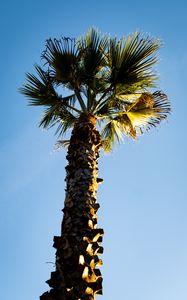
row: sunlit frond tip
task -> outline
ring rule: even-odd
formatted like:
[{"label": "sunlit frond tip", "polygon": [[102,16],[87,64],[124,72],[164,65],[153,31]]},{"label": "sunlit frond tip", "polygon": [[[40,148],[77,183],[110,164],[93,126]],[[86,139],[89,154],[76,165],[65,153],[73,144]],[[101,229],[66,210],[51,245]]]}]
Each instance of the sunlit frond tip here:
[{"label": "sunlit frond tip", "polygon": [[114,114],[110,116],[110,120],[105,125],[101,133],[103,141],[103,145],[104,151],[108,152],[111,151],[112,147],[115,142],[119,143],[123,141],[126,136],[136,139],[137,136],[152,128],[157,126],[162,120],[166,119],[171,110],[170,104],[166,95],[160,91],[157,91],[153,93],[148,93],[136,94],[139,95],[134,101],[129,103],[123,111]]},{"label": "sunlit frond tip", "polygon": [[141,96],[136,103],[126,114],[128,117],[132,125],[136,132],[135,136],[135,138],[137,134],[141,134],[150,129],[157,126],[162,120],[166,119],[171,110],[171,108],[170,104],[166,95],[160,91],[157,91],[152,94],[146,94],[146,93]]}]

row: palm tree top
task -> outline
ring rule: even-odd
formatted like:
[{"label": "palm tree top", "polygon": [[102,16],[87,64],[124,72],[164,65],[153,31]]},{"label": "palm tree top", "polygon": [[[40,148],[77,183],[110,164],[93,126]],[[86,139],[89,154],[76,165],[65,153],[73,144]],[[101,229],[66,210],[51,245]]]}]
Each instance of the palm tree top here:
[{"label": "palm tree top", "polygon": [[105,150],[110,150],[112,145],[115,140],[120,141],[125,135],[135,138],[139,134],[152,127],[160,123],[161,120],[165,119],[170,111],[170,105],[166,95],[160,91],[152,91],[156,87],[157,75],[154,71],[153,66],[158,62],[157,51],[161,45],[160,41],[136,32],[126,37],[120,39],[112,38],[108,35],[101,35],[97,30],[92,28],[84,36],[77,39],[73,39],[65,37],[58,39],[47,39],[45,50],[42,54],[42,58],[44,62],[44,66],[35,65],[36,75],[29,73],[26,74],[26,82],[20,90],[22,94],[28,97],[30,105],[39,106],[44,106],[44,114],[40,122],[40,126],[47,128],[57,125],[57,134],[62,135],[69,129],[71,129],[82,114],[92,114],[99,122],[101,129],[101,134]]}]

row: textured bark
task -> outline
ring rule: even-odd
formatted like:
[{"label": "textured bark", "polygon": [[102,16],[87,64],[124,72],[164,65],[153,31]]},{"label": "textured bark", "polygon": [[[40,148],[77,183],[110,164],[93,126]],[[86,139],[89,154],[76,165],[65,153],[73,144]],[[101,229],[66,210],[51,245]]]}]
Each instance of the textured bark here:
[{"label": "textured bark", "polygon": [[51,273],[51,278],[47,282],[52,289],[48,292],[44,293],[40,298],[42,300],[91,300],[95,299],[95,294],[102,294],[102,277],[100,271],[97,267],[103,263],[97,255],[102,254],[103,248],[99,245],[102,241],[103,229],[97,229],[97,213],[99,205],[96,201],[96,194],[99,182],[103,180],[98,179],[98,164],[99,152],[101,145],[100,136],[96,128],[96,118],[90,114],[86,115],[82,114],[79,120],[75,125],[73,130],[67,155],[68,165],[66,168],[67,173],[66,180],[67,185],[66,190],[65,206],[63,210],[64,214],[62,225],[61,236],[54,236],[54,246],[56,249],[56,271]]}]

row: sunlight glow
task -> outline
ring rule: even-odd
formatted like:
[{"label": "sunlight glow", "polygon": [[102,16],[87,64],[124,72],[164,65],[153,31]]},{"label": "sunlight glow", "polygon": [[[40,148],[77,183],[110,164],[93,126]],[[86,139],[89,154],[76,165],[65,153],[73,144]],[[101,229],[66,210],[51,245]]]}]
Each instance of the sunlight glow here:
[{"label": "sunlight glow", "polygon": [[84,257],[85,256],[81,255],[79,257],[79,263],[80,265],[84,265],[85,259],[84,261]]},{"label": "sunlight glow", "polygon": [[87,248],[86,249],[87,253],[88,252],[91,256],[93,252],[92,245],[92,244],[88,244]]},{"label": "sunlight glow", "polygon": [[92,288],[88,287],[87,287],[85,291],[86,294],[93,294],[93,292]]},{"label": "sunlight glow", "polygon": [[98,267],[103,265],[103,263],[102,259],[99,259],[99,260],[96,264],[97,268]]},{"label": "sunlight glow", "polygon": [[94,226],[93,227],[93,223],[92,220],[90,220],[88,221],[88,225],[92,230]]},{"label": "sunlight glow", "polygon": [[96,242],[99,238],[101,235],[99,232],[93,239],[93,242]]},{"label": "sunlight glow", "polygon": [[84,268],[84,270],[82,276],[83,279],[86,279],[88,276],[88,270],[89,270],[87,266]]},{"label": "sunlight glow", "polygon": [[147,112],[142,113],[128,112],[127,115],[131,121],[134,127],[136,126],[140,126],[147,123],[151,118],[156,116],[157,115],[153,112],[154,111],[150,109],[148,110],[147,108]]}]

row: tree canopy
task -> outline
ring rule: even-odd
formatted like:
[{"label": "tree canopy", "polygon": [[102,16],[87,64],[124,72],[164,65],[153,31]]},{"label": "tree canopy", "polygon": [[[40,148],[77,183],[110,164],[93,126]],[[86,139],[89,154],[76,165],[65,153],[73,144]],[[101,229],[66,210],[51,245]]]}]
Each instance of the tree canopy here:
[{"label": "tree canopy", "polygon": [[29,73],[26,74],[26,82],[20,90],[23,94],[27,96],[31,105],[44,107],[44,114],[39,125],[45,128],[49,128],[57,125],[57,132],[61,137],[70,129],[71,129],[79,118],[81,114],[88,113],[92,114],[97,118],[104,149],[109,152],[115,141],[120,142],[126,136],[134,138],[158,124],[165,119],[170,111],[170,104],[166,95],[161,90],[155,90],[158,77],[153,68],[158,60],[158,50],[161,45],[160,40],[149,37],[137,32],[131,34],[127,37],[118,38],[100,34],[98,30],[92,28],[83,36],[77,39],[66,37],[62,37],[59,39],[47,39],[45,50],[42,54],[43,66],[35,65],[36,75]]}]

